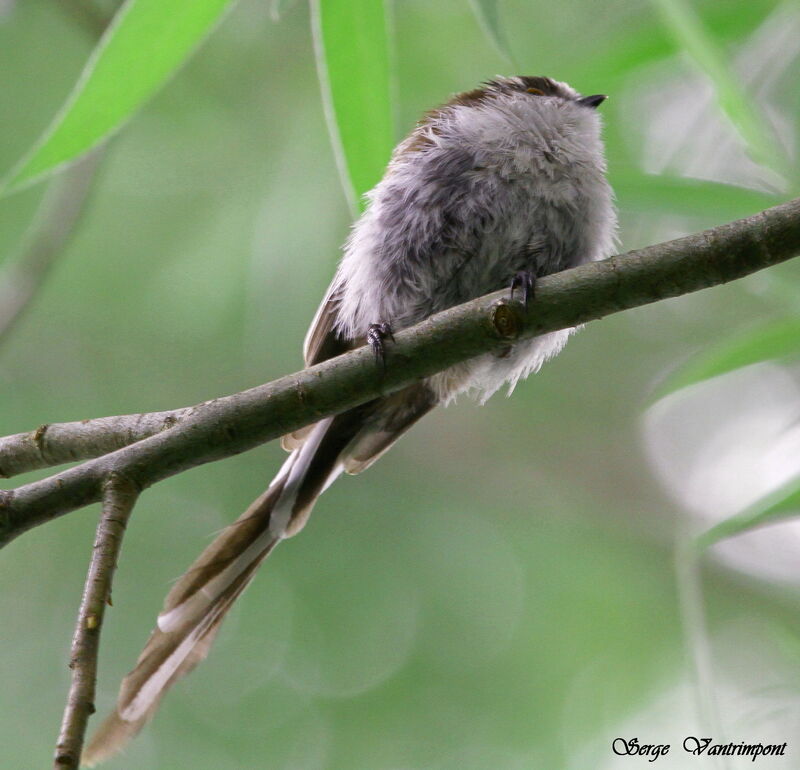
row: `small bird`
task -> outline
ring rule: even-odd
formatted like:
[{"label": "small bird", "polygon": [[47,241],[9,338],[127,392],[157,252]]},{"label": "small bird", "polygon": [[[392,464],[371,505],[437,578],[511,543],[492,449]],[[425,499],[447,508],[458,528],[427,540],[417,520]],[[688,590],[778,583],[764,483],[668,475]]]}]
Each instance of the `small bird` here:
[{"label": "small bird", "polygon": [[[605,95],[581,96],[567,84],[545,77],[498,77],[426,113],[408,137],[397,146],[382,180],[367,196],[368,206],[349,235],[339,267],[305,337],[304,356],[307,367],[369,342],[380,360],[394,331],[410,326],[441,310],[508,286],[529,301],[537,278],[611,255],[616,240],[616,214],[606,172],[598,108]],[[518,342],[500,353],[485,354],[334,417],[329,417],[283,438],[289,456],[266,491],[206,548],[170,591],[155,627],[134,669],[123,679],[116,708],[101,726],[83,753],[83,763],[90,767],[117,752],[151,718],[166,690],[205,658],[227,612],[275,546],[302,530],[318,497],[343,471],[355,475],[370,466],[425,413],[469,390],[482,402],[507,382],[510,388],[562,349],[573,330],[563,330]]]}]

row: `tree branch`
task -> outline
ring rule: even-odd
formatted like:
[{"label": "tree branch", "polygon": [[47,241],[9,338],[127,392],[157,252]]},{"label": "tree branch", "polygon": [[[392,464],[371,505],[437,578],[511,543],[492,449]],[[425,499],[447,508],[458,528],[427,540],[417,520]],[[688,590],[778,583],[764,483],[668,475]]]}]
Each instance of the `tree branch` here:
[{"label": "tree branch", "polygon": [[99,643],[106,604],[111,604],[111,585],[126,525],[138,495],[137,487],[122,475],[113,472],[102,486],[103,506],[72,643],[70,663],[72,680],[54,758],[54,770],[75,770],[79,768],[81,753],[88,719],[95,710],[94,703]]},{"label": "tree branch", "polygon": [[94,458],[124,447],[172,427],[204,405],[166,411],[105,417],[66,423],[44,424],[32,431],[0,437],[0,478],[8,478],[21,473],[71,462]]},{"label": "tree branch", "polygon": [[[31,527],[101,499],[104,481],[112,471],[122,474],[141,489],[189,468],[237,454],[318,420],[399,389],[469,358],[507,346],[509,342],[577,325],[628,309],[734,280],[800,254],[800,198],[758,214],[690,236],[551,275],[537,282],[536,300],[527,307],[506,300],[507,292],[497,292],[445,311],[396,334],[396,343],[388,348],[386,371],[375,365],[371,351],[364,347],[259,387],[198,405],[170,428],[55,475],[0,494],[0,546]],[[13,467],[13,458],[0,455],[0,467]]]}]

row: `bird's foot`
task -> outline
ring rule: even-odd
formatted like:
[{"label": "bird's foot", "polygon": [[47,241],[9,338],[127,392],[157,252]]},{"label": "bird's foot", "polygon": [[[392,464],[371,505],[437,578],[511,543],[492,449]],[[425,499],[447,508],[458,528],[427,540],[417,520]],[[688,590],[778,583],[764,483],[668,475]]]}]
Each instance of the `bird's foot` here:
[{"label": "bird's foot", "polygon": [[376,363],[380,362],[385,372],[386,367],[386,359],[385,340],[388,339],[395,342],[391,327],[388,323],[377,323],[370,325],[367,334],[367,341],[372,349],[375,356]]},{"label": "bird's foot", "polygon": [[536,282],[536,277],[533,272],[524,270],[516,273],[512,280],[510,288],[510,298],[513,302],[516,289],[520,289],[522,294],[522,302],[527,307],[529,300],[533,300]]}]

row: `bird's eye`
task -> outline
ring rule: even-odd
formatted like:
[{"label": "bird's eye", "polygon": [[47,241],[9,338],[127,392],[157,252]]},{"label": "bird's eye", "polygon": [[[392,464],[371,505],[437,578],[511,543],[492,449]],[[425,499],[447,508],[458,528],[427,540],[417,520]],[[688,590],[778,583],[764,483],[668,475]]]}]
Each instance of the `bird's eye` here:
[{"label": "bird's eye", "polygon": [[527,91],[528,93],[538,95],[544,96],[545,95],[543,91],[537,88],[528,88]]}]

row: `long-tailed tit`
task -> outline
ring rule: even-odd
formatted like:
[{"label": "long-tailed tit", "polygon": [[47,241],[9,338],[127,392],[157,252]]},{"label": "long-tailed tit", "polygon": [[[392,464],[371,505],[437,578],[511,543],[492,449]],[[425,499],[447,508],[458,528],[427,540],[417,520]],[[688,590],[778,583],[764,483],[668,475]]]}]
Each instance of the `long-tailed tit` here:
[{"label": "long-tailed tit", "polygon": [[[380,355],[391,332],[414,324],[440,310],[508,286],[528,297],[536,278],[610,255],[615,241],[616,216],[606,172],[597,108],[604,95],[582,96],[566,84],[542,77],[499,77],[474,90],[459,94],[426,115],[394,152],[382,181],[367,195],[369,205],[352,230],[336,274],[307,334],[303,353],[308,366],[370,341]],[[278,543],[302,530],[319,495],[343,472],[355,474],[367,468],[425,413],[469,390],[483,401],[505,383],[513,385],[561,350],[573,330],[563,330],[520,342],[501,354],[483,354],[401,390],[315,424],[284,438],[289,456],[267,490],[205,550],[173,588],[134,670],[124,679],[116,708],[84,751],[84,763],[93,764],[116,752],[153,714],[166,689],[205,658],[227,612]]]}]

